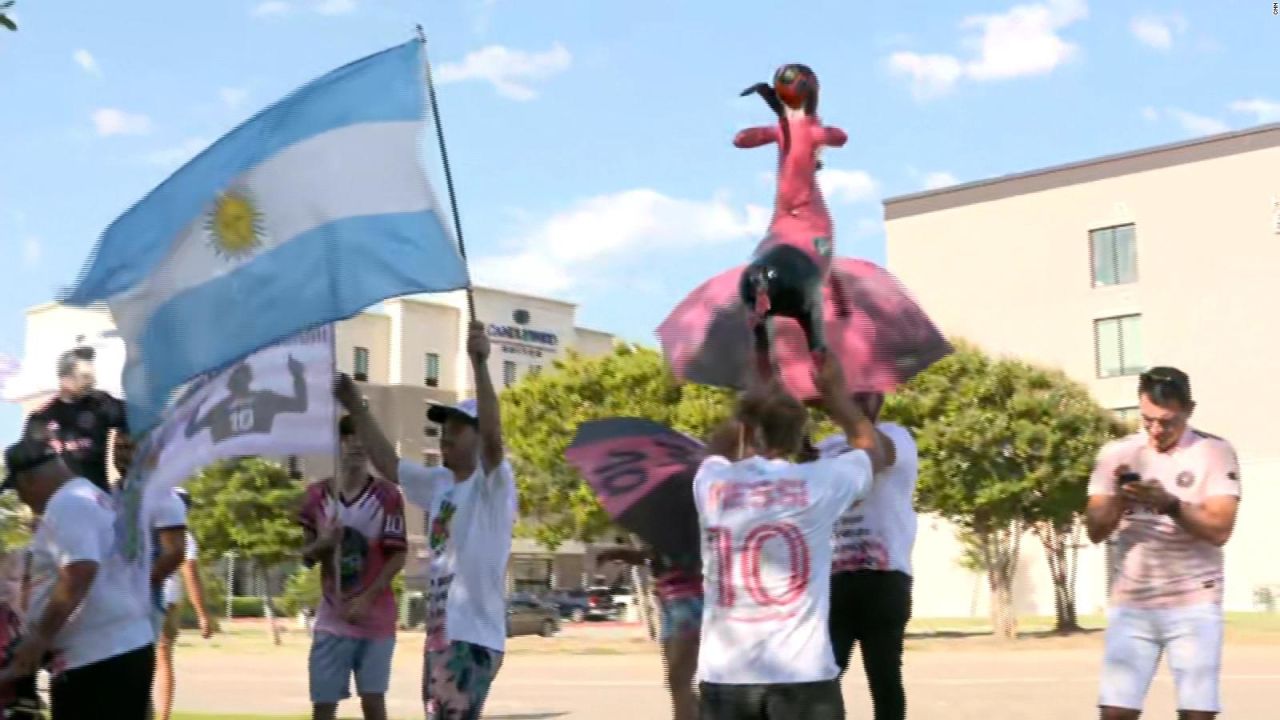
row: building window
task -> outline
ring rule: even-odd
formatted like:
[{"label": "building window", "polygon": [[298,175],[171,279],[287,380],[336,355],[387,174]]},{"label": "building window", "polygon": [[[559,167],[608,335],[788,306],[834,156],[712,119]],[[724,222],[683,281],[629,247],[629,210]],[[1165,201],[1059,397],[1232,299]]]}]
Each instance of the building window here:
[{"label": "building window", "polygon": [[1145,367],[1141,328],[1141,315],[1134,314],[1094,320],[1094,338],[1098,378],[1105,378],[1136,375],[1142,372]]},{"label": "building window", "polygon": [[503,361],[503,382],[505,387],[508,387],[515,383],[516,379],[516,365],[514,361]]},{"label": "building window", "polygon": [[441,457],[439,453],[434,451],[424,451],[423,456],[423,464],[427,467],[438,467],[441,463]]},{"label": "building window", "polygon": [[367,348],[361,347],[354,347],[354,371],[353,376],[356,381],[368,382],[369,364],[369,352]]},{"label": "building window", "polygon": [[440,434],[440,429],[439,425],[431,421],[430,416],[430,406],[425,410],[424,419],[425,423],[424,428],[424,435],[428,437],[438,437]]},{"label": "building window", "polygon": [[440,356],[436,353],[427,353],[425,359],[425,385],[429,387],[438,387],[440,375]]},{"label": "building window", "polygon": [[529,376],[534,377],[538,376],[540,374],[542,367],[535,364],[528,367],[527,373]]},{"label": "building window", "polygon": [[1134,283],[1138,278],[1135,236],[1135,226],[1130,224],[1116,227],[1098,229],[1090,231],[1090,248],[1092,263],[1093,286],[1098,287]]}]

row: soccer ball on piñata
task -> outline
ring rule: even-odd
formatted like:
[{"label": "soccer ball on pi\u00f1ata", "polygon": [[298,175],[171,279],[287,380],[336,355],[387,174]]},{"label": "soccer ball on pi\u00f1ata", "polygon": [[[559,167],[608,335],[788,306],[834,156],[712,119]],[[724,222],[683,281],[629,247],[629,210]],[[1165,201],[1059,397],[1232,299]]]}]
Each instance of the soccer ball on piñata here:
[{"label": "soccer ball on pi\u00f1ata", "polygon": [[812,105],[816,105],[819,87],[818,80],[813,70],[806,65],[793,63],[782,66],[775,73],[773,82],[774,90],[779,100],[788,107],[797,110],[805,109],[812,112]]}]

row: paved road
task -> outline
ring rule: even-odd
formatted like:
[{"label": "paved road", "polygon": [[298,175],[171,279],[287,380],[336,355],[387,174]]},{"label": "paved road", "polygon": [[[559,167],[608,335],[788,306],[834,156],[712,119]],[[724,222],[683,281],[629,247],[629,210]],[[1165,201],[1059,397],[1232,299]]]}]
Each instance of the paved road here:
[{"label": "paved road", "polygon": [[[1092,717],[1101,639],[1095,637],[1064,643],[1028,640],[1011,649],[961,641],[930,644],[928,649],[909,651],[906,668],[912,720],[992,720],[996,719],[1075,720]],[[656,655],[644,652],[587,655],[523,651],[515,644],[497,683],[485,717],[494,720],[661,720],[666,717],[665,695],[659,684],[660,664]],[[196,647],[180,648],[178,710],[210,712],[250,712],[300,717],[308,708],[305,662],[305,638],[291,637],[291,648],[231,652]],[[1275,720],[1280,696],[1280,652],[1275,645],[1243,644],[1227,648],[1223,686],[1227,717],[1242,720]],[[393,718],[422,718],[418,697],[421,635],[405,635],[397,653],[389,702]],[[1173,717],[1172,683],[1163,670],[1153,686],[1145,717]],[[853,676],[845,684],[851,719],[871,717],[864,682]],[[341,708],[344,717],[359,717],[358,705],[350,700]],[[525,648],[546,647],[547,640],[519,639]]]}]

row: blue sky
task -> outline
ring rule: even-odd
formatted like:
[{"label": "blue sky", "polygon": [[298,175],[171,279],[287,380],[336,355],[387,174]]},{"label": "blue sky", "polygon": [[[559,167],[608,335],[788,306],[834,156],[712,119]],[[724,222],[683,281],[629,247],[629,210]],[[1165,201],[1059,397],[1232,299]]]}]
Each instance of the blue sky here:
[{"label": "blue sky", "polygon": [[[21,30],[0,36],[0,254],[8,271],[0,298],[0,353],[21,356],[25,308],[47,300],[76,277],[99,233],[111,220],[204,146],[295,87],[341,64],[404,41],[419,21],[427,28],[466,235],[477,281],[579,301],[581,323],[647,343],[666,312],[699,281],[746,258],[767,219],[773,151],[736,151],[729,142],[735,130],[770,119],[761,101],[737,94],[787,61],[806,62],[820,73],[823,120],[849,131],[850,144],[823,157],[839,253],[884,262],[881,198],[1280,119],[1280,91],[1275,88],[1280,22],[1267,1],[1104,3],[1079,0],[872,3],[835,0],[806,2],[802,12],[760,1],[605,3],[586,0],[229,0],[196,4],[137,0],[121,3],[59,3],[19,0],[14,13]],[[11,438],[19,421],[16,407],[0,405],[0,434]],[[433,144],[425,158],[433,177],[442,177]]]}]

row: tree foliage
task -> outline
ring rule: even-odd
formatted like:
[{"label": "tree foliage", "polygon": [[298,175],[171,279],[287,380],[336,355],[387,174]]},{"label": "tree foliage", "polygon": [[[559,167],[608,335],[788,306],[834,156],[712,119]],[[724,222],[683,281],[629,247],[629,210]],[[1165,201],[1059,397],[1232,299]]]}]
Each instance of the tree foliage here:
[{"label": "tree foliage", "polygon": [[971,345],[958,340],[955,353],[926,370],[886,401],[884,416],[915,430],[920,453],[920,475],[916,497],[918,509],[942,516],[973,536],[973,551],[982,558],[993,594],[993,613],[998,630],[1009,637],[1017,633],[1011,613],[1012,587],[1021,536],[1026,529],[1044,527],[1065,528],[1075,521],[1084,506],[1088,479],[1098,448],[1122,430],[1112,415],[1093,401],[1086,388],[1058,372],[1010,358],[993,358]]},{"label": "tree foliage", "polygon": [[289,476],[287,469],[275,462],[260,458],[243,458],[216,463],[206,468],[187,485],[194,501],[189,523],[205,558],[215,559],[232,550],[264,567],[270,567],[295,557],[303,543],[302,530],[295,519],[304,485]]},{"label": "tree foliage", "polygon": [[[203,556],[217,558],[231,550],[250,560],[262,578],[271,567],[297,556],[304,540],[302,530],[295,519],[304,486],[281,464],[264,459],[250,457],[216,463],[206,468],[188,484],[194,506],[187,523],[198,540]],[[267,610],[268,631],[275,644],[281,644],[278,628],[272,615],[269,583],[264,583],[263,605]]]},{"label": "tree foliage", "polygon": [[701,438],[730,412],[731,392],[695,385],[679,385],[670,375],[659,352],[646,348],[619,344],[610,355],[588,358],[572,353],[541,374],[528,377],[504,392],[502,406],[504,436],[516,473],[520,494],[522,523],[519,531],[552,548],[568,540],[590,541],[615,529],[580,474],[564,460],[564,452],[581,422],[612,416],[644,417]]}]

